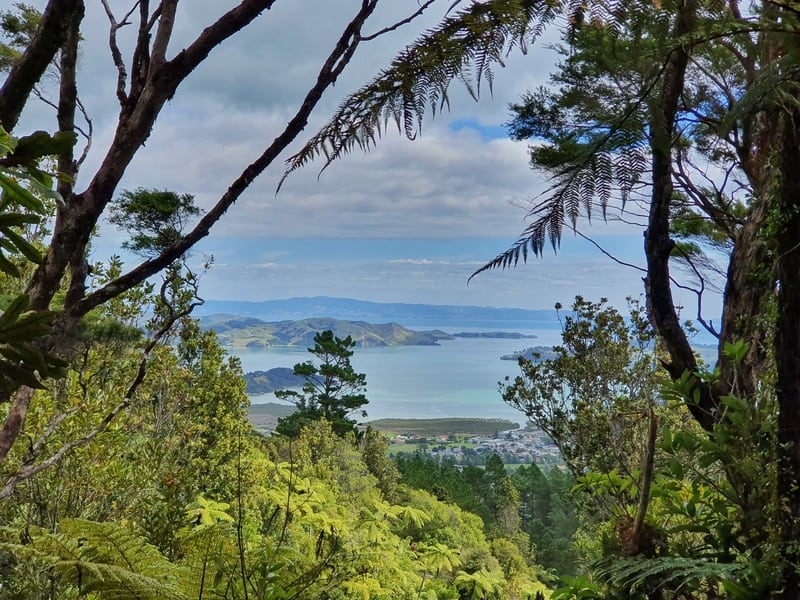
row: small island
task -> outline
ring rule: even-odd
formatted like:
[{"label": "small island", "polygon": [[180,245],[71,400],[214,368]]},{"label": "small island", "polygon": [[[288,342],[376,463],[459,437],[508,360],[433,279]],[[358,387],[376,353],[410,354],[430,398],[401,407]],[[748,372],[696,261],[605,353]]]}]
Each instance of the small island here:
[{"label": "small island", "polygon": [[557,355],[553,352],[552,347],[546,346],[535,346],[500,356],[501,360],[511,360],[516,361],[522,358],[535,362],[554,359]]},{"label": "small island", "polygon": [[489,339],[535,339],[539,336],[532,334],[525,334],[514,332],[492,331],[494,332],[461,332],[452,334],[452,337],[457,338],[466,338],[470,339],[474,338]]},{"label": "small island", "polygon": [[246,394],[253,395],[268,394],[281,389],[301,387],[305,381],[302,377],[295,375],[292,368],[283,367],[279,367],[263,371],[256,371],[245,373],[244,378],[246,382]]}]

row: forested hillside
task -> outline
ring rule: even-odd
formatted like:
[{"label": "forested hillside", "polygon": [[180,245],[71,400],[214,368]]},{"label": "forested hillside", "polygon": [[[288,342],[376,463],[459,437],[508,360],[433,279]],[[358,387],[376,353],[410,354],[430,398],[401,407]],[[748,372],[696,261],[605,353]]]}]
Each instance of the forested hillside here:
[{"label": "forested hillside", "polygon": [[[176,331],[177,346],[161,345],[148,360],[149,377],[138,390],[138,400],[116,418],[114,425],[68,456],[55,468],[17,486],[0,509],[0,593],[6,598],[97,597],[101,598],[298,597],[410,598],[468,595],[476,588],[511,598],[526,598],[547,590],[530,558],[529,540],[514,527],[498,530],[466,510],[437,499],[431,492],[402,485],[379,433],[337,438],[324,418],[312,424],[295,439],[257,436],[248,419],[244,380],[235,360],[226,357],[213,332],[203,332],[188,319]],[[81,369],[50,396],[52,405],[81,406],[84,421],[108,410],[110,392],[125,388],[139,359],[135,306],[125,302],[129,320],[107,313],[104,323],[130,327],[129,341],[103,336],[104,328],[87,331]],[[69,439],[70,431],[49,436],[51,408],[28,418],[28,434],[55,446]],[[21,449],[8,464],[25,465],[27,449]]]}]

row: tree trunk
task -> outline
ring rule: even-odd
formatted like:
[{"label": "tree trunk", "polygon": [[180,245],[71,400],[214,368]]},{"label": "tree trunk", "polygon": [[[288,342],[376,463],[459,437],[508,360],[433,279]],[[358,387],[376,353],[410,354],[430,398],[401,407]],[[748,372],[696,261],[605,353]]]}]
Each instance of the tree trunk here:
[{"label": "tree trunk", "polygon": [[658,432],[658,419],[651,406],[647,413],[648,423],[648,436],[642,459],[642,467],[639,482],[639,500],[632,528],[632,533],[635,555],[642,551],[645,520],[650,501],[654,471],[656,447]]},{"label": "tree trunk", "polygon": [[795,600],[800,598],[800,483],[800,170],[800,137],[797,127],[800,111],[795,109],[780,116],[777,127],[780,135],[779,158],[777,162],[776,188],[768,193],[774,194],[776,219],[781,222],[775,224],[777,241],[778,311],[775,338],[775,351],[777,372],[778,438],[777,456],[778,460],[777,489],[778,496],[779,544],[782,561],[782,576],[783,590],[780,598]]},{"label": "tree trunk", "polygon": [[[650,145],[652,153],[652,193],[648,221],[648,228],[645,234],[645,253],[647,261],[647,275],[645,282],[648,314],[670,357],[670,362],[664,365],[673,378],[678,378],[686,372],[692,373],[697,370],[697,362],[679,318],[673,299],[669,268],[669,259],[675,244],[670,237],[670,210],[673,192],[672,148],[675,131],[675,117],[682,92],[689,55],[686,46],[679,46],[671,51],[662,73],[660,94],[653,101]],[[700,395],[696,402],[688,402],[688,407],[693,416],[704,429],[711,430],[716,419],[716,402],[707,386],[698,381]],[[679,10],[673,30],[673,37],[680,38],[693,30],[698,0],[687,0]]]}]

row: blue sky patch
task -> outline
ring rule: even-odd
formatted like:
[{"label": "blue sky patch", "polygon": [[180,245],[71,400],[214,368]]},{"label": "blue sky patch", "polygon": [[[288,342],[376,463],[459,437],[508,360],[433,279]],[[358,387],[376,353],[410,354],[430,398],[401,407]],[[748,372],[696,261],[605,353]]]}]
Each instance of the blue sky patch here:
[{"label": "blue sky patch", "polygon": [[449,123],[449,130],[456,132],[466,129],[470,129],[478,132],[484,141],[490,141],[496,139],[507,139],[508,135],[505,127],[498,125],[484,125],[480,123],[475,119],[457,119]]}]

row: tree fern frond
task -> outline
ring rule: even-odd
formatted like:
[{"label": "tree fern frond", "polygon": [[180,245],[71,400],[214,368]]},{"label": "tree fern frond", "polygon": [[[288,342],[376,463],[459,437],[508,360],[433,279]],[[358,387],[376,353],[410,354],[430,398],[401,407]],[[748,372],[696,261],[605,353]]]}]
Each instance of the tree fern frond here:
[{"label": "tree fern frond", "polygon": [[489,270],[510,268],[517,266],[521,256],[523,263],[527,263],[530,251],[535,256],[542,256],[547,242],[549,241],[554,251],[558,250],[563,229],[564,217],[563,202],[551,202],[540,205],[538,218],[527,227],[522,234],[511,247],[482,266],[470,275],[468,282],[481,273]]},{"label": "tree fern frond", "polygon": [[486,82],[491,88],[493,79],[492,64],[503,64],[503,58],[514,48],[527,48],[527,44],[536,38],[561,9],[560,3],[537,0],[493,0],[486,2],[474,2],[468,7],[444,19],[439,26],[428,31],[402,52],[372,81],[343,101],[330,121],[297,153],[288,159],[281,184],[289,174],[319,157],[324,157],[323,170],[332,162],[355,149],[366,151],[372,148],[389,118],[401,125],[405,134],[413,139],[419,132],[426,110],[434,111],[447,96],[447,90],[454,79],[460,79],[475,98],[479,96],[481,82]]},{"label": "tree fern frond", "polygon": [[581,196],[580,191],[581,177],[582,173],[578,172],[573,178],[572,176],[560,194],[561,198],[555,200],[563,207],[563,211],[568,217],[570,222],[574,228],[580,215],[581,203]]},{"label": "tree fern frond", "polygon": [[27,544],[2,544],[10,551],[20,556],[38,557],[45,560],[64,583],[75,586],[83,594],[94,594],[98,599],[119,600],[134,598],[144,600],[183,600],[187,597],[182,593],[178,583],[182,577],[181,568],[169,562],[157,549],[123,526],[113,523],[103,523],[74,519],[59,522],[59,531],[55,533],[37,529],[31,532],[31,542]]},{"label": "tree fern frond", "polygon": [[594,181],[595,189],[604,220],[607,218],[607,208],[612,196],[613,166],[613,158],[606,152],[599,152],[594,158],[592,165],[592,170],[595,176]]},{"label": "tree fern frond", "polygon": [[623,559],[611,557],[593,563],[594,571],[599,579],[613,586],[634,592],[653,591],[661,589],[680,590],[690,587],[696,587],[705,582],[717,582],[734,578],[736,574],[745,570],[745,565],[715,562],[707,559],[681,557],[631,558]]},{"label": "tree fern frond", "polygon": [[[521,252],[522,253],[524,262],[527,262],[528,253],[526,248],[531,241],[528,237],[520,237],[511,247],[488,262],[472,273],[468,279],[468,283],[477,275],[485,271],[501,268],[503,270],[509,267],[514,266],[518,263]],[[535,248],[533,253],[536,254]]]},{"label": "tree fern frond", "polygon": [[[595,195],[595,182],[594,171],[595,161],[592,161],[586,171],[582,172],[578,179],[578,191],[581,203],[586,213],[587,219],[591,222],[591,213]],[[572,222],[573,229],[577,228],[577,214],[575,218]]]}]

